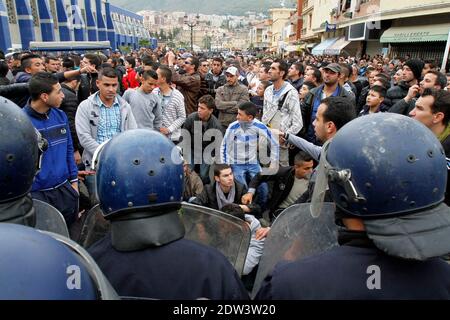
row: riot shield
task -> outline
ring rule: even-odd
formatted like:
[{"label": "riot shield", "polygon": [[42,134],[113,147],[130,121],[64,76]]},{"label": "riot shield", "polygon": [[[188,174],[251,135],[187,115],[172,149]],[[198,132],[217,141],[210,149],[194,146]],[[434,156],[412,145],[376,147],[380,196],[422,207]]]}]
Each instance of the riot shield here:
[{"label": "riot shield", "polygon": [[183,203],[180,215],[184,224],[186,232],[185,238],[206,245],[214,247],[227,257],[236,270],[241,277],[250,242],[251,234],[248,224],[242,220],[223,212],[208,208],[187,203]]},{"label": "riot shield", "polygon": [[62,214],[55,208],[49,204],[45,202],[35,199],[33,199],[33,205],[35,209],[36,213],[36,223],[35,228],[39,230],[52,232],[63,236],[69,238],[69,233],[66,222]]},{"label": "riot shield", "polygon": [[44,232],[70,248],[77,254],[78,254],[85,264],[92,279],[95,283],[97,288],[100,295],[99,299],[104,300],[118,300],[119,298],[116,292],[111,285],[94,260],[85,249],[84,249],[75,242],[68,238],[62,237],[60,235],[49,232]]},{"label": "riot shield", "polygon": [[265,241],[264,250],[263,254],[261,258],[252,293],[252,298],[256,295],[264,279],[273,269],[278,262],[283,261],[293,261],[307,257],[327,250],[337,245],[337,227],[335,224],[335,207],[334,203],[323,203],[322,214],[316,218],[312,217],[310,210],[310,203],[305,203],[292,206],[283,211],[274,222],[268,235]]},{"label": "riot shield", "polygon": [[[230,262],[235,268],[240,276],[243,270],[251,236],[249,227],[246,222],[228,214],[208,208],[187,203],[183,203],[180,211],[180,215],[186,230],[185,238],[191,240],[210,246],[214,247],[227,257]],[[97,241],[104,237],[110,229],[110,222],[104,219],[99,204],[89,211],[83,225],[79,242],[83,247],[87,248]]]},{"label": "riot shield", "polygon": [[96,242],[101,239],[107,234],[110,229],[110,222],[106,220],[103,216],[102,212],[99,205],[95,205],[87,214],[83,224],[78,242],[85,248],[89,247]]}]

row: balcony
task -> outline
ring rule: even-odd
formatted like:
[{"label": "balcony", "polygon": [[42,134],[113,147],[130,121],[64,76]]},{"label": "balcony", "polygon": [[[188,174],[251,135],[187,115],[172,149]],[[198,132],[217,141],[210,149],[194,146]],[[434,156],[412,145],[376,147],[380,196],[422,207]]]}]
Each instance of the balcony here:
[{"label": "balcony", "polygon": [[367,16],[381,14],[375,10],[379,10],[380,6],[380,0],[362,0],[359,6],[356,7],[354,11],[351,11],[351,6],[342,12],[340,9],[343,0],[341,0],[338,7],[333,8],[330,13],[331,19],[330,23],[344,23],[356,18]]},{"label": "balcony", "polygon": [[304,0],[303,3],[302,10],[302,14],[306,13],[310,11],[311,11],[314,6],[314,0]]}]

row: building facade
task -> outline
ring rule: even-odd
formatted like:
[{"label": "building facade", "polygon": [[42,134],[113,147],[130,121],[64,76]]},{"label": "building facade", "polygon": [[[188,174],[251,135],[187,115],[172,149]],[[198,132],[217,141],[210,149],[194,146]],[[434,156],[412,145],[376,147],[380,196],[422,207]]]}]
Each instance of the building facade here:
[{"label": "building facade", "polygon": [[443,57],[446,43],[450,29],[450,1],[446,0],[357,0],[314,0],[314,8],[321,8],[313,11],[313,32],[320,35],[322,42],[316,50],[315,54],[354,54],[358,56],[364,54],[374,55],[381,54],[391,57],[404,56],[418,57],[424,59],[439,61]]},{"label": "building facade", "polygon": [[144,28],[143,17],[134,13],[109,4],[109,2],[101,0],[0,0],[0,48],[4,51],[17,49],[27,50],[31,41],[104,41],[109,40],[113,50],[122,46],[127,46],[134,49],[138,48],[140,39],[149,39],[149,32]]},{"label": "building facade", "polygon": [[274,8],[269,10],[271,23],[271,47],[273,51],[281,52],[284,47],[289,43],[289,36],[291,32],[291,28],[290,21],[291,15],[296,12],[296,9],[286,8]]},{"label": "building facade", "polygon": [[313,26],[314,4],[314,0],[303,0],[301,6],[302,4],[302,20],[303,22],[300,37],[301,42],[303,42],[305,47],[312,47],[320,41],[318,34],[313,31]]},{"label": "building facade", "polygon": [[253,47],[255,49],[261,50],[265,50],[269,48],[271,44],[271,38],[269,30],[270,25],[270,21],[266,19],[266,20],[261,21],[254,24],[250,29],[248,37],[250,43]]}]

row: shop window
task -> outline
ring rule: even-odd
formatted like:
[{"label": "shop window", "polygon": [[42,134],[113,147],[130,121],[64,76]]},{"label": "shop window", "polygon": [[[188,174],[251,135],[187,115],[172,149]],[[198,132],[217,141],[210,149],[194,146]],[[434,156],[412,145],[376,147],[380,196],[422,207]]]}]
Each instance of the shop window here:
[{"label": "shop window", "polygon": [[10,24],[17,24],[17,14],[16,12],[14,0],[6,0],[6,6],[8,19]]}]

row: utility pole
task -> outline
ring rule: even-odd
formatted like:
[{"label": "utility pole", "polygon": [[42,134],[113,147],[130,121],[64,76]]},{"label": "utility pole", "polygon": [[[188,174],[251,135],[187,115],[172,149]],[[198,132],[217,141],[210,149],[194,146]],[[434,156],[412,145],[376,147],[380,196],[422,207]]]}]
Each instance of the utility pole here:
[{"label": "utility pole", "polygon": [[200,17],[198,13],[193,21],[189,20],[187,13],[184,17],[184,24],[186,24],[190,29],[190,38],[191,48],[191,52],[193,52],[193,43],[194,45],[193,36],[193,29],[198,25]]}]

